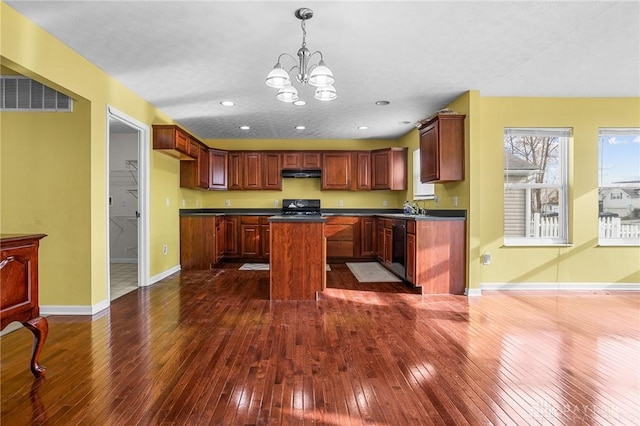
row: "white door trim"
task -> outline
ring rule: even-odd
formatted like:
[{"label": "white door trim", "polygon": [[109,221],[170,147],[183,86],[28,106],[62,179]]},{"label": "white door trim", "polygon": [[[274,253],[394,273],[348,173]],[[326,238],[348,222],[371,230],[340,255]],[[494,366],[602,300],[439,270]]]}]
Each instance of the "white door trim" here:
[{"label": "white door trim", "polygon": [[[107,122],[107,160],[106,175],[107,189],[106,194],[109,195],[109,151],[110,147],[109,122],[110,118],[116,119],[128,125],[138,132],[138,211],[140,215],[138,222],[138,286],[147,286],[151,284],[149,278],[149,263],[150,265],[149,254],[150,235],[149,226],[149,180],[150,138],[150,130],[149,126],[133,118],[112,106],[107,105],[107,112],[106,116]],[[107,271],[110,271],[109,236],[109,226],[107,223],[106,230],[107,236],[106,240],[107,244]],[[110,278],[108,275],[107,280],[107,292],[108,300],[110,300]],[[106,201],[107,219],[109,216],[109,203]]]}]

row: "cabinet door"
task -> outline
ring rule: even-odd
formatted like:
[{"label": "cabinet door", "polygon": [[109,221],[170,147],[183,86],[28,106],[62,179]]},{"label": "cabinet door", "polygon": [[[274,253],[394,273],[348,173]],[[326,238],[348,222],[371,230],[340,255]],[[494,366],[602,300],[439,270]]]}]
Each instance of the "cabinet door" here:
[{"label": "cabinet door", "polygon": [[225,233],[226,229],[225,217],[216,217],[216,259],[214,263],[217,263],[221,261],[224,255],[226,242],[226,237]]},{"label": "cabinet door", "polygon": [[281,172],[282,168],[281,161],[282,157],[280,153],[263,153],[263,182],[262,189],[269,190],[282,190],[282,181]]},{"label": "cabinet door", "polygon": [[197,164],[198,173],[198,188],[208,189],[210,184],[209,167],[209,150],[203,146],[200,146],[199,154],[197,159],[198,165]]},{"label": "cabinet door", "polygon": [[239,190],[243,189],[242,180],[242,152],[229,152],[228,157],[228,190]]},{"label": "cabinet door", "polygon": [[321,189],[326,190],[351,190],[351,152],[324,152],[322,156],[322,185]]},{"label": "cabinet door", "polygon": [[354,175],[356,178],[356,190],[368,190],[372,189],[371,184],[371,152],[359,151],[355,153],[355,159],[356,169]]},{"label": "cabinet door", "polygon": [[238,246],[239,232],[239,216],[226,216],[224,226],[225,226],[224,235],[225,242],[224,253],[226,257],[237,257],[239,254]]},{"label": "cabinet door", "polygon": [[174,125],[153,125],[153,149],[183,160],[195,161],[195,151],[192,152],[191,147],[191,136],[180,128]]},{"label": "cabinet door", "polygon": [[258,152],[245,152],[243,155],[243,188],[246,189],[255,190],[262,189],[262,183],[263,179],[262,174],[262,153]]},{"label": "cabinet door", "polygon": [[262,257],[268,258],[270,255],[270,224],[262,224],[261,227],[260,240],[261,238],[261,253]]},{"label": "cabinet door", "polygon": [[380,150],[376,151],[373,151],[371,155],[372,159],[372,189],[390,189],[391,185],[390,178],[391,174],[390,167],[390,151],[386,150]]},{"label": "cabinet door", "polygon": [[284,152],[282,156],[282,163],[283,161],[282,167],[285,169],[300,169],[302,166],[302,153],[298,152]]},{"label": "cabinet door", "polygon": [[438,130],[439,124],[437,121],[420,132],[420,164],[421,168],[420,173],[420,179],[422,183],[427,182],[438,181],[440,178],[440,172],[439,168],[440,162],[439,158],[438,135]]},{"label": "cabinet door", "polygon": [[260,254],[260,225],[241,225],[241,257],[258,257]]},{"label": "cabinet door", "polygon": [[376,222],[374,217],[360,217],[360,237],[361,241],[360,246],[360,255],[363,257],[376,257]]},{"label": "cabinet door", "polygon": [[406,278],[410,283],[415,284],[416,276],[416,236],[413,234],[407,233],[406,250]]},{"label": "cabinet door", "polygon": [[228,168],[228,154],[226,151],[211,149],[209,151],[209,184],[208,188],[210,189],[227,190]]},{"label": "cabinet door", "polygon": [[321,156],[319,152],[302,152],[302,158],[301,169],[321,169]]}]

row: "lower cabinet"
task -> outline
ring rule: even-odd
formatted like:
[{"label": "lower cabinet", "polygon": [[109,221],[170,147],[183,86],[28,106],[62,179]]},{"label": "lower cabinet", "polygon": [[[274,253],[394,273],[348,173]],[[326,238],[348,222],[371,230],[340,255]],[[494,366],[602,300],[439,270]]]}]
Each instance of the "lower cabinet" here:
[{"label": "lower cabinet", "polygon": [[417,286],[422,287],[423,294],[463,294],[466,287],[466,222],[462,220],[444,220],[430,221],[416,221],[415,244],[415,250],[411,250],[415,255],[415,276],[412,283]]},{"label": "lower cabinet", "polygon": [[327,258],[353,258],[357,257],[357,251],[356,242],[360,233],[358,217],[344,216],[331,216],[326,219],[325,230],[327,253]]},{"label": "lower cabinet", "polygon": [[[181,269],[186,270],[194,269],[205,270],[209,269],[220,260],[222,253],[222,242],[217,240],[224,218],[220,216],[180,216],[180,259]],[[221,234],[220,238],[224,238]]]},{"label": "lower cabinet", "polygon": [[247,258],[264,258],[269,256],[269,229],[268,216],[240,216],[240,234],[239,238],[240,244],[240,257]]}]

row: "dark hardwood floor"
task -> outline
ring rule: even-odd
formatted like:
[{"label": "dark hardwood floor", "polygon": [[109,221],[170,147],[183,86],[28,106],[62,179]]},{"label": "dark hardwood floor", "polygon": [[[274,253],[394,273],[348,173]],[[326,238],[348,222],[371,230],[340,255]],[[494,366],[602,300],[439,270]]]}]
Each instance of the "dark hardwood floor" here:
[{"label": "dark hardwood floor", "polygon": [[358,283],[344,264],[331,264],[332,271],[327,273],[327,289],[317,301],[273,302],[268,301],[268,271],[240,271],[228,265],[216,270],[184,272],[114,300],[110,309],[93,317],[49,316],[50,332],[40,360],[47,369],[44,379],[34,380],[28,367],[32,333],[20,329],[1,338],[1,425],[49,424],[54,425],[252,425],[256,424],[391,425],[549,425],[633,425],[640,419],[640,295],[633,292],[485,292],[482,297],[446,296],[422,296],[397,283]]}]

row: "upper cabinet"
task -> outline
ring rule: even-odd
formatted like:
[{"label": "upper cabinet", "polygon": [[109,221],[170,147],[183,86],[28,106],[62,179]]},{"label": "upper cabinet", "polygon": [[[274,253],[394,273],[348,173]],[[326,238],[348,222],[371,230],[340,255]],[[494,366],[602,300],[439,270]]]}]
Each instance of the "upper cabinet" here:
[{"label": "upper cabinet", "polygon": [[378,190],[407,190],[407,148],[387,148],[371,151],[371,161],[372,169],[371,173],[372,179],[371,189]]},{"label": "upper cabinet", "polygon": [[230,151],[228,154],[228,190],[282,190],[282,179],[281,175],[282,165],[282,152],[256,151]]},{"label": "upper cabinet", "polygon": [[[193,138],[186,132],[177,126],[173,125],[153,125],[153,149],[158,150],[164,153],[182,160],[187,160],[191,161],[196,159],[198,155],[197,150],[197,146],[192,146],[192,142]],[[197,145],[196,141],[193,145]]]},{"label": "upper cabinet", "polygon": [[355,186],[354,190],[371,190],[371,151],[357,151],[353,153],[353,166],[354,168],[352,176],[354,177]]},{"label": "upper cabinet", "polygon": [[420,182],[447,182],[464,180],[464,155],[465,151],[464,144],[464,123],[465,115],[449,114],[439,114],[420,126]]},{"label": "upper cabinet", "polygon": [[282,154],[282,169],[291,169],[314,170],[321,168],[321,156],[320,152],[306,151],[284,151]]},{"label": "upper cabinet", "polygon": [[208,149],[208,189],[220,190],[224,190],[228,189],[227,178],[228,180],[228,152],[226,151],[214,149]]},{"label": "upper cabinet", "polygon": [[350,151],[328,151],[322,153],[322,178],[321,189],[326,190],[351,190],[351,180],[352,174],[351,161],[352,155]]}]

